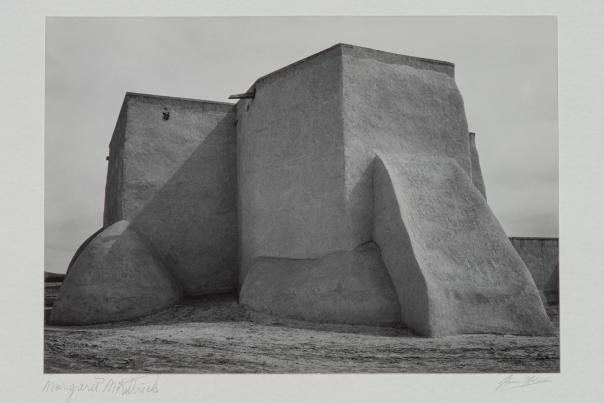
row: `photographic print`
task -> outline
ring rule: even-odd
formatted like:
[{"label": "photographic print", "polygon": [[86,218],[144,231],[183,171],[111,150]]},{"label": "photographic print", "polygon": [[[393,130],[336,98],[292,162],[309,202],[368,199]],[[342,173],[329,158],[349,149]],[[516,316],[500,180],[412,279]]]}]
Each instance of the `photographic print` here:
[{"label": "photographic print", "polygon": [[557,22],[555,17],[214,17],[187,18],[47,17],[45,45],[45,164],[44,373],[559,373],[560,367],[558,228],[558,145]]}]

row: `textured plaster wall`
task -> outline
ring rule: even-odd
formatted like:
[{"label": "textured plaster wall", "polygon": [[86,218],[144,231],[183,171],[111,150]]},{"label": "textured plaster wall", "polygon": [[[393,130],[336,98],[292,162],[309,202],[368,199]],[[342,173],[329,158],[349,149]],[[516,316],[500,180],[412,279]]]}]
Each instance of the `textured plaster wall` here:
[{"label": "textured plaster wall", "polygon": [[[236,142],[234,105],[128,93],[111,145],[106,199],[110,201],[105,214],[107,221],[127,220],[149,240],[162,262],[184,287],[188,296],[231,291],[235,289],[238,269],[237,233]],[[164,113],[169,113],[169,118],[164,120]]]},{"label": "textured plaster wall", "polygon": [[371,239],[373,202],[372,177],[371,165],[377,152],[404,153],[419,156],[435,156],[453,158],[469,175],[471,171],[467,124],[462,98],[454,79],[454,66],[449,63],[386,53],[358,47],[343,46],[343,118],[345,161],[346,208],[350,230],[347,236],[351,246]]},{"label": "textured plaster wall", "polygon": [[255,99],[240,101],[237,106],[239,204],[240,212],[242,263],[240,277],[244,279],[252,264],[252,260],[257,257],[314,258],[339,250],[347,249],[348,245],[342,235],[345,231],[343,166],[344,160],[341,120],[341,66],[338,48],[333,48],[320,56],[260,79],[255,84]]},{"label": "textured plaster wall", "polygon": [[202,295],[234,291],[237,287],[238,249],[235,110],[234,105],[202,101],[128,93],[125,98],[110,145],[103,228],[85,240],[74,256],[51,316],[51,322],[61,324],[81,324],[124,320],[151,313],[171,305],[184,295]]},{"label": "textured plaster wall", "polygon": [[240,302],[254,310],[321,322],[368,324],[392,324],[400,321],[398,302],[378,248],[368,239],[358,243],[351,235],[346,210],[344,137],[342,123],[342,46],[336,46],[260,79],[255,84],[254,100],[242,100],[237,107],[239,194],[242,257]]},{"label": "textured plaster wall", "polygon": [[375,239],[380,248],[400,301],[404,321],[422,334],[428,336],[440,336],[467,333],[505,333],[535,335],[551,335],[551,326],[533,279],[520,257],[515,251],[497,220],[466,172],[452,159],[440,157],[435,158],[396,154],[380,154],[375,165],[375,187],[376,207]]},{"label": "textured plaster wall", "polygon": [[120,220],[107,227],[90,241],[75,260],[61,287],[59,295],[52,309],[50,320],[54,324],[77,325],[125,320],[149,314],[167,307],[176,302],[182,295],[182,286],[178,284],[154,252],[152,245],[126,221]]},{"label": "textured plaster wall", "polygon": [[381,261],[379,249],[375,243],[370,242],[359,246],[352,251],[343,251],[331,253],[316,259],[291,259],[263,257],[254,260],[254,265],[247,276],[240,294],[240,300],[254,310],[276,315],[318,322],[387,326],[400,324],[401,320],[398,300],[389,275]]},{"label": "textured plaster wall", "polygon": [[539,290],[543,292],[550,303],[557,303],[559,296],[559,242],[557,238],[531,238],[513,237],[509,239],[527,266],[532,275]]},{"label": "textured plaster wall", "polygon": [[122,105],[109,147],[107,175],[105,190],[105,198],[103,224],[104,227],[108,226],[115,222],[120,220],[122,216],[123,178],[124,164],[124,143],[126,132],[127,114],[130,97],[127,95],[124,100]]},{"label": "textured plaster wall", "polygon": [[[547,334],[551,329],[532,278],[471,179],[473,169],[469,134],[461,95],[455,83],[452,64],[397,55],[344,45],[339,45],[259,79],[252,88],[256,97],[238,102],[237,111],[239,202],[242,258],[240,302],[253,310],[317,321],[371,324],[391,322],[393,312],[400,312],[402,321],[420,333],[432,336],[478,332]],[[374,170],[377,153],[397,153],[388,168],[381,168],[382,188],[375,189]],[[382,205],[374,214],[374,194],[379,194]],[[395,289],[399,305],[398,310],[391,290]],[[389,226],[394,220],[401,223],[397,228]],[[374,216],[381,220],[374,226]]]},{"label": "textured plaster wall", "polygon": [[471,161],[471,177],[473,182],[476,187],[485,198],[486,200],[486,190],[481,170],[478,151],[476,146],[475,137],[475,133],[471,132],[469,134],[470,149]]}]

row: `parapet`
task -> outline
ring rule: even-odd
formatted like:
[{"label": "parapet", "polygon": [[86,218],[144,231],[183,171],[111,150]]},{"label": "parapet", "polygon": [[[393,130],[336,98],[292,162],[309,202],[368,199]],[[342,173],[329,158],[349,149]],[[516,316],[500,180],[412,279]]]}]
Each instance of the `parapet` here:
[{"label": "parapet", "polygon": [[430,70],[442,73],[454,78],[455,67],[454,63],[438,60],[399,54],[358,46],[343,43],[339,43],[328,48],[292,63],[265,75],[259,78],[254,82],[253,87],[265,81],[277,78],[286,72],[290,72],[301,67],[306,63],[313,62],[332,55],[343,55],[361,58],[369,58],[384,63],[406,65],[417,69]]}]

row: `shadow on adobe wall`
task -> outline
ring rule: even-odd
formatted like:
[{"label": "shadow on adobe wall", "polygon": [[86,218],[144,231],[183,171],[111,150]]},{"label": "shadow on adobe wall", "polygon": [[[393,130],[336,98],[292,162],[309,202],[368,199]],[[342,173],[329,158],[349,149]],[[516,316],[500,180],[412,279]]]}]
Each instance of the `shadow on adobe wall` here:
[{"label": "shadow on adobe wall", "polygon": [[[225,130],[227,125],[233,125],[233,115],[225,116],[158,191],[150,183],[145,190],[156,193],[134,217],[125,217],[131,225],[121,224],[122,229],[115,230],[115,222],[85,241],[78,249],[58,297],[59,312],[52,312],[51,321],[55,324],[81,324],[98,323],[96,316],[118,320],[131,319],[153,313],[169,305],[145,309],[145,289],[163,290],[162,284],[150,284],[150,281],[165,281],[166,294],[174,292],[173,280],[182,286],[185,295],[191,296],[235,292],[237,287],[238,259],[238,234],[236,204],[236,142],[234,130]],[[147,248],[152,258],[161,263],[174,279],[164,280],[160,276],[146,278],[144,269],[134,266],[150,263],[137,257]],[[133,244],[133,258],[127,259],[128,248],[123,246]],[[94,307],[80,306],[87,303],[98,305]],[[158,294],[159,299],[174,300]],[[126,291],[120,284],[129,284]]]},{"label": "shadow on adobe wall", "polygon": [[151,242],[160,259],[183,287],[187,295],[194,296],[236,291],[238,270],[238,232],[237,215],[236,140],[235,131],[227,128],[235,123],[230,115],[223,118],[174,174],[136,216],[130,219],[131,225]]}]

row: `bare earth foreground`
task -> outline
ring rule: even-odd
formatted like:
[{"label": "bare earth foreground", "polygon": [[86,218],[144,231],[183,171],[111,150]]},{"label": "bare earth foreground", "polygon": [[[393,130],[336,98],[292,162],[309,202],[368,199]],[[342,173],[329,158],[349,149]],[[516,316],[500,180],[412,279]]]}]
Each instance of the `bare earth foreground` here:
[{"label": "bare earth foreground", "polygon": [[[553,337],[529,337],[505,335],[467,335],[432,339],[415,337],[405,329],[335,325],[320,325],[290,320],[284,321],[247,311],[238,304],[235,296],[225,295],[186,301],[165,311],[137,320],[108,325],[69,327],[45,326],[45,373],[124,373],[128,372],[181,373],[339,373],[374,372],[559,372],[559,333]],[[559,330],[558,306],[548,306],[548,313]]]}]

